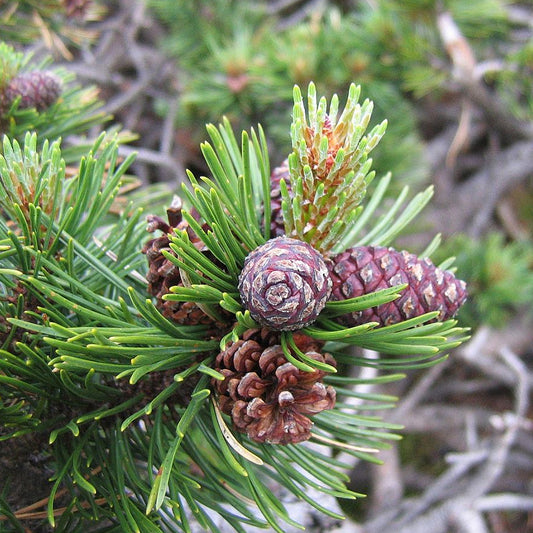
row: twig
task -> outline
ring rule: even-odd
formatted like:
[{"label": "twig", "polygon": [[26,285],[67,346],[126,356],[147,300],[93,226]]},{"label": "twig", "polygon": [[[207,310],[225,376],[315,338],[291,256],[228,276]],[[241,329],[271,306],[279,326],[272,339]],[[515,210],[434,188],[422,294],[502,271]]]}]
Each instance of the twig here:
[{"label": "twig", "polygon": [[130,88],[123,93],[116,96],[110,99],[107,104],[102,107],[101,111],[107,114],[113,114],[122,109],[141,95],[149,86],[153,80],[153,76],[146,74],[142,74],[140,79],[131,85]]},{"label": "twig", "polygon": [[490,533],[480,512],[474,509],[467,508],[469,509],[461,509],[459,513],[452,514],[450,522],[452,526],[455,526],[457,533]]},{"label": "twig", "polygon": [[[19,520],[40,520],[48,518],[48,511],[31,511],[33,512],[24,513],[16,512],[15,515]],[[55,508],[52,513],[54,517],[60,517],[64,512],[72,508],[69,506],[63,506],[65,507]],[[93,504],[100,506],[108,503],[107,498],[101,498],[94,500]],[[91,507],[91,503],[87,502],[81,502],[80,506],[84,509],[88,509]],[[75,507],[71,512],[79,512],[79,510]],[[0,516],[0,521],[2,518]]]},{"label": "twig", "polygon": [[455,81],[459,84],[465,96],[482,110],[492,128],[501,134],[506,141],[520,139],[531,139],[533,135],[533,124],[516,119],[496,95],[488,90],[478,76],[479,72],[476,68],[476,59],[467,39],[462,34],[449,12],[442,12],[437,19],[437,24],[446,49],[453,63],[453,72]]},{"label": "twig", "polygon": [[499,494],[494,494],[478,499],[475,505],[476,509],[483,512],[499,510],[529,511],[533,510],[533,496],[529,496],[520,494],[506,493],[501,493]]},{"label": "twig", "polygon": [[[490,163],[486,165],[464,182],[456,187],[453,193],[454,202],[434,210],[432,214],[437,227],[446,229],[447,235],[470,227],[473,219],[477,217],[478,223],[481,219],[486,220],[486,213],[492,213],[497,202],[509,189],[530,177],[531,173],[531,160],[533,156],[533,140],[517,142],[495,154]],[[479,233],[479,227],[474,230]]]},{"label": "twig", "polygon": [[397,446],[393,445],[389,449],[381,450],[379,457],[384,463],[380,465],[371,464],[370,469],[372,480],[372,485],[371,504],[369,512],[369,517],[379,516],[383,510],[392,506],[396,506],[401,502],[404,492],[404,484],[402,478],[400,464],[400,460]]},{"label": "twig", "polygon": [[405,398],[395,410],[392,416],[393,421],[397,422],[403,420],[406,416],[408,412],[412,411],[423,398],[436,381],[441,375],[447,367],[448,361],[444,361],[438,365],[432,367],[419,381],[411,390]]},{"label": "twig", "polygon": [[[379,372],[376,368],[372,366],[358,368],[354,367],[350,368],[351,375],[362,380],[371,380],[377,376]],[[348,453],[340,451],[338,458],[339,460],[354,467],[359,461],[359,459]],[[353,390],[359,393],[365,393],[373,391],[375,385],[369,384],[362,383],[353,386]],[[352,397],[348,397],[344,400],[347,405],[357,407],[365,403],[362,398]],[[365,358],[374,359],[378,359],[380,355],[376,352],[368,349],[362,349]]]},{"label": "twig", "polygon": [[500,201],[496,207],[497,214],[503,228],[512,239],[518,241],[528,239],[530,232],[525,221],[520,220],[520,216],[512,202],[509,198],[506,198]]},{"label": "twig", "polygon": [[458,156],[470,142],[470,132],[472,120],[472,105],[471,100],[463,99],[461,107],[461,112],[458,126],[456,132],[445,159],[447,167],[454,167]]},{"label": "twig", "polygon": [[402,422],[406,432],[423,434],[430,433],[444,433],[443,437],[441,437],[444,441],[455,436],[458,430],[461,430],[468,426],[471,419],[475,421],[476,427],[480,427],[487,430],[494,429],[491,423],[491,417],[495,413],[490,411],[486,407],[476,406],[454,405],[447,405],[437,399],[431,398],[432,404],[421,406],[406,413],[402,419]]},{"label": "twig", "polygon": [[[504,432],[500,437],[492,442],[489,448],[484,449],[481,442],[473,452],[452,454],[446,456],[450,467],[418,498],[401,502],[393,509],[370,520],[365,523],[365,533],[377,533],[381,531],[394,531],[400,533],[420,533],[430,531],[434,533],[446,533],[452,525],[458,531],[469,533],[484,533],[488,530],[481,512],[492,502],[503,502],[510,507],[514,504],[529,509],[533,502],[532,498],[514,500],[508,497],[503,500],[487,500],[487,494],[501,477],[509,461],[511,450],[519,431],[529,421],[524,418],[529,406],[529,394],[532,388],[531,373],[521,359],[507,347],[500,349],[500,356],[507,371],[506,379],[513,388],[515,399],[515,407],[511,417],[507,417]],[[482,335],[473,341],[470,349],[483,347],[484,343]],[[477,434],[471,440],[477,442]],[[491,443],[487,440],[484,445]],[[473,469],[478,470],[471,474]]]},{"label": "twig", "polygon": [[522,139],[529,139],[533,138],[533,124],[516,119],[513,115],[503,104],[499,98],[476,79],[461,79],[461,85],[467,97],[481,109],[486,117],[490,125],[495,131],[499,132],[506,141]]},{"label": "twig", "polygon": [[448,458],[452,464],[447,471],[440,476],[425,492],[418,500],[411,505],[409,511],[405,513],[400,522],[401,526],[405,526],[410,523],[432,505],[445,498],[450,497],[457,492],[459,487],[464,487],[464,483],[459,483],[471,469],[486,459],[487,455],[486,451],[477,451],[453,456]]},{"label": "twig", "polygon": [[494,353],[490,348],[494,349],[494,341],[495,343],[494,332],[487,326],[481,326],[473,336],[469,342],[456,351],[457,355],[470,364],[476,367],[488,376],[500,383],[512,386],[515,382],[515,378],[512,371],[507,367],[498,362],[494,357]]}]

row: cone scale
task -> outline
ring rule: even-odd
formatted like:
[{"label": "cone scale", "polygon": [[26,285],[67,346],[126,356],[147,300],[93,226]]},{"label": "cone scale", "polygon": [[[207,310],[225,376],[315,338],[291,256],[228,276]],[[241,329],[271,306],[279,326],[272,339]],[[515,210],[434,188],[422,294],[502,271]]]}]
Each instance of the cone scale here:
[{"label": "cone scale", "polygon": [[151,234],[157,231],[163,234],[146,242],[142,251],[147,257],[149,269],[147,274],[148,292],[156,298],[156,306],[165,317],[181,325],[213,325],[215,321],[209,316],[205,312],[200,306],[193,302],[179,302],[166,300],[164,297],[171,292],[172,287],[184,285],[179,268],[163,255],[163,251],[175,255],[170,247],[171,235],[175,229],[187,230],[195,246],[203,252],[207,253],[203,244],[192,231],[182,216],[182,202],[176,196],[167,211],[168,222],[158,216],[148,215],[148,230]]},{"label": "cone scale", "polygon": [[[218,354],[214,368],[226,378],[222,381],[214,382],[221,411],[231,416],[235,427],[256,442],[266,442],[272,444],[294,444],[310,439],[313,423],[310,416],[334,407],[337,394],[331,385],[327,386],[321,381],[326,373],[317,369],[312,372],[306,372],[298,369],[287,360],[280,342],[280,334],[266,328],[247,330],[239,340],[230,343]],[[310,358],[335,366],[335,360],[329,353],[321,353],[321,343],[305,335],[294,333],[294,341],[298,348]]]}]

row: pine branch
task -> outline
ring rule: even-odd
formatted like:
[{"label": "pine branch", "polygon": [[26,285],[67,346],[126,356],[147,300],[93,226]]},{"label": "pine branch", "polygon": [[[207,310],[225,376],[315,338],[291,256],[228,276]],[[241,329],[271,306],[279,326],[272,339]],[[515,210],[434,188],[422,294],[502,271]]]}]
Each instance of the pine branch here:
[{"label": "pine branch", "polygon": [[[396,373],[370,379],[371,385],[402,378],[396,371],[433,365],[467,337],[454,319],[435,323],[439,310],[381,327],[375,321],[347,328],[337,318],[398,300],[409,283],[402,283],[358,297],[324,303],[314,322],[295,329],[277,330],[263,325],[243,297],[242,272],[256,250],[276,239],[269,240],[271,187],[267,144],[262,130],[236,138],[227,119],[218,128],[208,126],[211,141],[201,147],[212,176],[197,179],[189,172],[190,186],[183,189],[185,204],[175,201],[167,211],[168,222],[157,216],[149,217],[149,230],[162,232],[144,244],[139,210],[113,214],[112,207],[133,156],[119,163],[117,142],[103,134],[80,162],[78,174],[65,178],[60,142],[40,144],[37,136],[28,136],[23,147],[7,138],[0,162],[0,255],[6,261],[0,273],[9,330],[0,353],[0,417],[19,426],[9,434],[39,430],[47,433],[57,469],[47,509],[48,521],[60,525],[54,497],[63,486],[80,505],[63,513],[66,524],[83,516],[109,518],[125,532],[140,527],[153,532],[176,526],[186,531],[191,512],[201,526],[216,531],[209,512],[214,511],[240,532],[248,526],[264,526],[282,532],[285,524],[297,525],[269,486],[274,482],[329,516],[339,516],[306,495],[309,487],[335,497],[351,499],[361,496],[347,488],[343,465],[330,453],[333,448],[367,461],[380,462],[376,454],[397,438],[399,427],[369,413],[392,407],[395,399],[386,395],[360,395],[358,408],[349,405],[354,378],[346,375],[343,368],[372,366]],[[368,153],[381,137],[383,125],[364,137],[371,104],[357,105],[356,90],[352,87],[348,105],[338,121],[334,97],[327,126],[324,98],[317,105],[312,88],[308,121],[319,128],[312,139],[300,108],[293,134],[304,173],[293,179],[294,163],[283,193],[295,226],[311,213],[322,236],[318,239],[329,251],[354,241],[389,243],[419,212],[430,198],[430,190],[417,196],[402,210],[408,191],[403,191],[392,210],[367,229],[391,179],[386,175],[365,207],[361,205],[370,178]],[[345,195],[347,211],[320,212],[321,198],[330,198]],[[344,145],[327,170],[330,138],[323,130],[330,127],[336,142],[342,137]],[[352,345],[383,352],[374,360],[347,352]],[[342,225],[352,217],[359,219],[355,233]],[[329,242],[325,236],[329,225],[339,230]],[[317,166],[309,164],[310,154],[319,158]],[[143,264],[141,247],[148,260],[148,270]],[[167,510],[176,509],[172,525]],[[94,465],[106,464],[106,468],[95,472]],[[301,442],[312,438],[313,448]]]}]

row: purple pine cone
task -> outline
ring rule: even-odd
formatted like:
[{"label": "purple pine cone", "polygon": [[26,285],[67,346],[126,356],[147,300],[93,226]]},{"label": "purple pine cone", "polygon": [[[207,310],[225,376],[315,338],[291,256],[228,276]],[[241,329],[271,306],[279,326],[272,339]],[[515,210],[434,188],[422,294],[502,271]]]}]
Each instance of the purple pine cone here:
[{"label": "purple pine cone", "polygon": [[351,248],[335,256],[327,263],[333,283],[332,300],[342,300],[360,296],[383,289],[407,283],[408,286],[397,300],[358,312],[343,315],[338,318],[339,322],[349,327],[375,321],[383,326],[400,322],[433,311],[439,311],[438,320],[442,321],[454,316],[467,297],[465,282],[457,279],[452,273],[438,268],[428,258],[422,259],[405,251],[400,252],[393,249],[384,247],[363,246]]},{"label": "purple pine cone", "polygon": [[62,88],[61,80],[55,74],[45,71],[31,71],[33,72],[22,73],[11,79],[4,92],[4,101],[7,108],[20,96],[19,109],[25,109],[35,107],[38,111],[42,111],[50,107],[59,98]]},{"label": "purple pine cone", "polygon": [[286,237],[278,237],[268,241],[251,252],[246,259],[239,280],[239,290],[244,307],[249,310],[252,317],[260,324],[274,330],[294,330],[301,329],[315,320],[324,307],[330,295],[332,285],[326,264],[320,253],[304,242]]}]

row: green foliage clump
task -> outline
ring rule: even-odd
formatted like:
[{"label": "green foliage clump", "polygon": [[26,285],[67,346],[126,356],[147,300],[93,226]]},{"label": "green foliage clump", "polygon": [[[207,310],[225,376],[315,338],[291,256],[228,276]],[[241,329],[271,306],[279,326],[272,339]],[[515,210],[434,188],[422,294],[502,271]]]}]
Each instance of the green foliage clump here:
[{"label": "green foliage clump", "polygon": [[438,252],[443,258],[447,252],[452,252],[456,256],[455,265],[458,276],[468,282],[469,298],[460,311],[461,319],[473,327],[483,324],[498,328],[504,327],[508,320],[522,309],[531,309],[533,305],[533,243],[528,240],[507,242],[501,233],[491,233],[480,239],[473,239],[465,235],[459,235],[451,239]]},{"label": "green foliage clump", "polygon": [[531,45],[527,41],[506,45],[521,23],[511,19],[505,2],[501,0],[476,0],[467,3],[457,0],[438,2],[431,0],[360,2],[342,12],[331,1],[311,10],[306,18],[296,23],[290,23],[290,16],[282,16],[268,2],[190,2],[186,0],[152,0],[149,4],[168,30],[161,43],[176,60],[180,68],[181,106],[179,124],[192,126],[216,120],[223,115],[227,115],[237,129],[246,128],[260,120],[265,125],[281,161],[289,150],[289,141],[284,128],[291,110],[289,87],[294,84],[305,85],[313,80],[320,92],[329,96],[336,92],[345,92],[353,79],[362,86],[363,96],[371,95],[376,107],[377,123],[387,117],[390,131],[377,150],[377,172],[392,171],[396,177],[406,177],[412,182],[427,175],[420,138],[417,134],[417,109],[423,99],[442,99],[454,91],[454,70],[438,28],[438,15],[447,10],[472,48],[488,82],[492,84],[517,116],[531,115]]},{"label": "green foliage clump", "polygon": [[441,94],[449,89],[446,84],[451,80],[451,71],[447,54],[437,24],[439,14],[447,10],[481,60],[489,58],[494,52],[496,45],[510,29],[511,25],[505,9],[505,3],[499,0],[476,0],[466,3],[459,0],[450,0],[443,2],[416,0],[405,2],[395,2],[391,0],[380,0],[374,5],[363,4],[359,16],[358,48],[364,51],[371,70],[375,76],[380,76],[398,85],[402,90],[419,97],[435,92]]},{"label": "green foliage clump", "polygon": [[41,39],[50,50],[59,52],[63,57],[72,58],[69,46],[79,46],[83,43],[91,42],[95,36],[94,32],[84,29],[82,23],[97,20],[102,16],[102,8],[96,0],[5,0],[0,6],[0,36],[6,41],[23,45],[31,44]]},{"label": "green foliage clump", "polygon": [[394,84],[373,73],[372,59],[361,47],[362,36],[357,16],[344,16],[336,9],[329,9],[293,26],[281,27],[278,18],[268,12],[268,4],[259,2],[201,2],[153,0],[150,4],[168,31],[161,44],[176,60],[180,69],[180,83],[182,87],[180,124],[196,125],[214,121],[225,114],[237,129],[248,128],[257,121],[263,123],[269,136],[274,142],[279,163],[290,151],[290,139],[285,128],[292,110],[292,85],[304,85],[314,80],[319,92],[328,96],[346,91],[353,80],[360,84],[365,98],[371,95],[375,105],[375,122],[389,119],[389,133],[377,150],[376,169],[379,174],[391,170],[397,177],[408,176],[413,181],[426,175],[420,140],[416,133],[416,118],[413,107]]},{"label": "green foliage clump", "polygon": [[439,18],[443,12],[448,12],[471,48],[480,75],[497,90],[499,96],[518,118],[533,117],[531,94],[532,65],[531,60],[531,41],[518,37],[523,23],[511,14],[508,3],[502,0],[475,0],[468,2],[457,0],[436,1],[414,0],[407,2],[396,2],[392,0],[380,0],[374,3],[363,3],[346,15],[353,25],[350,44],[366,66],[364,75],[374,79],[380,79],[393,85],[411,100],[418,101],[423,98],[440,99],[455,91],[454,69],[444,43]]}]

